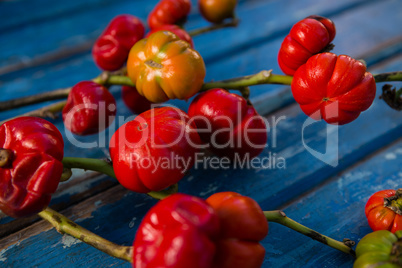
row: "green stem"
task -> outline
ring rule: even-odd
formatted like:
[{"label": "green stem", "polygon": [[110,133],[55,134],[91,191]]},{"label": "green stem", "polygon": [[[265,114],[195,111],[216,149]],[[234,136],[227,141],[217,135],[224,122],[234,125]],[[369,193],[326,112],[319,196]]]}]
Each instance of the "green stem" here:
[{"label": "green stem", "polygon": [[[67,88],[58,89],[51,91],[37,94],[20,98],[3,101],[0,102],[0,111],[4,111],[25,106],[52,100],[63,99],[67,98],[72,88],[71,86]],[[112,73],[108,72],[102,72],[99,76],[92,79],[91,81],[105,86],[116,85],[122,85],[135,86],[132,82],[129,77],[125,76],[126,68],[122,68],[122,69]]]},{"label": "green stem", "polygon": [[64,157],[62,161],[63,164],[65,168],[78,168],[80,169],[96,171],[114,178],[116,178],[112,165],[108,164],[110,163],[105,160],[99,159],[86,158],[70,157]]},{"label": "green stem", "polygon": [[400,89],[396,91],[394,101],[396,102],[401,98],[402,94],[402,88],[400,88]]},{"label": "green stem", "polygon": [[283,225],[294,230],[311,238],[324,244],[348,254],[355,256],[355,253],[353,249],[341,242],[321,234],[287,217],[285,213],[281,211],[264,211],[264,214],[268,222],[275,222]]},{"label": "green stem", "polygon": [[373,75],[376,83],[381,82],[398,81],[402,81],[402,71],[399,71],[395,72],[384,73]]},{"label": "green stem", "polygon": [[30,96],[24,97],[19,98],[0,102],[0,111],[4,111],[29,105],[38,103],[46,101],[61,99],[67,98],[71,88],[67,88],[63,89],[59,89]]},{"label": "green stem", "polygon": [[25,113],[8,119],[4,120],[0,122],[0,125],[9,120],[14,119],[18,117],[25,116],[41,117],[43,118],[45,117],[56,118],[56,114],[61,111],[62,111],[66,103],[66,101],[62,101],[46,106],[42,107],[42,108]]},{"label": "green stem", "polygon": [[146,194],[156,199],[161,200],[173,194],[178,192],[178,184],[175,184],[171,186],[164,190],[157,192],[152,191]]},{"label": "green stem", "polygon": [[63,234],[67,234],[78,239],[111,256],[130,262],[132,262],[132,256],[133,248],[129,246],[124,246],[118,245],[103,238],[95,234],[73,222],[63,215],[49,208],[47,208],[38,214],[38,215],[49,222],[57,231]]},{"label": "green stem", "polygon": [[190,36],[194,37],[195,36],[208,32],[228,27],[237,27],[238,23],[239,25],[239,21],[238,19],[234,19],[228,22],[219,24],[215,24],[205,27],[193,30],[188,32]]},{"label": "green stem", "polygon": [[[116,176],[114,172],[113,167],[108,161],[100,159],[85,158],[71,157],[64,157],[62,161],[64,168],[78,168],[80,169],[96,171],[109,176],[116,179]],[[163,199],[172,194],[177,192],[178,188],[177,183],[164,190],[160,191],[151,191],[146,194],[154,198],[159,200]]]},{"label": "green stem", "polygon": [[237,89],[255,85],[266,84],[277,84],[290,85],[292,81],[293,77],[292,76],[280,75],[272,74],[272,70],[266,71],[268,70],[264,70],[256,74],[237,78],[225,80],[214,82],[205,83],[200,91],[205,91],[214,88]]},{"label": "green stem", "polygon": [[134,87],[135,85],[132,81],[128,76],[120,75],[111,75],[104,79],[100,76],[92,80],[95,82],[106,86],[117,85],[123,85],[130,86]]}]

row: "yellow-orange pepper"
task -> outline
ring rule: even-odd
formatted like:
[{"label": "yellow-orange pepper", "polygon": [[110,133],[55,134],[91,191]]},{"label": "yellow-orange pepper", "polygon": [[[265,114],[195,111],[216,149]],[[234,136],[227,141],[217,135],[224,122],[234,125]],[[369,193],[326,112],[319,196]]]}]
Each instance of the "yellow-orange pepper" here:
[{"label": "yellow-orange pepper", "polygon": [[135,85],[139,93],[147,98],[150,102],[163,102],[169,99],[188,99],[197,93],[202,87],[206,71],[204,61],[198,52],[192,49],[188,43],[182,40],[172,33],[167,31],[162,31],[152,34],[147,38],[141,40],[134,45],[130,51],[127,66],[128,75]]}]

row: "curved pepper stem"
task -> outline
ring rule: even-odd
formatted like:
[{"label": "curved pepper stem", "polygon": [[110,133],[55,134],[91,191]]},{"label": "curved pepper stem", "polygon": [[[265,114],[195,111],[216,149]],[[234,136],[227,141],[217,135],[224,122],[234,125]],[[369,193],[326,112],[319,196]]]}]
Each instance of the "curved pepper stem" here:
[{"label": "curved pepper stem", "polygon": [[42,218],[50,223],[59,233],[66,234],[70,235],[92,246],[97,249],[110,255],[111,256],[127,261],[131,263],[132,261],[133,248],[129,246],[122,246],[114,243],[99,236],[80,226],[67,218],[63,215],[47,207],[46,209],[37,214]]},{"label": "curved pepper stem", "polygon": [[240,89],[246,87],[257,85],[266,84],[275,84],[290,85],[292,81],[293,77],[292,76],[272,74],[272,70],[263,70],[256,74],[225,80],[205,83],[200,91],[205,91],[214,88],[236,89]]},{"label": "curved pepper stem", "polygon": [[[94,171],[104,174],[116,179],[116,176],[114,172],[112,164],[108,160],[88,158],[64,157],[62,161],[64,168],[69,168],[67,169],[76,168]],[[163,199],[172,194],[177,193],[179,185],[175,184],[164,190],[158,192],[154,191],[148,192],[147,195],[159,200]]]},{"label": "curved pepper stem", "polygon": [[395,71],[397,72],[392,72],[384,73],[373,75],[374,78],[376,83],[383,82],[398,81],[402,81],[402,71]]},{"label": "curved pepper stem", "polygon": [[2,148],[0,150],[0,167],[3,168],[10,167],[11,165],[12,160],[13,156],[13,152],[11,150]]},{"label": "curved pepper stem", "polygon": [[[275,84],[290,85],[292,81],[293,77],[291,76],[272,74],[272,70],[263,70],[256,74],[225,80],[205,83],[200,90],[200,92],[215,88],[235,89],[240,90],[246,87],[264,84]],[[49,98],[46,97],[47,93],[40,94],[38,95],[39,101],[36,100],[35,95],[26,97],[30,100],[28,102],[23,98],[1,102],[0,103],[0,111],[3,111],[30,104],[48,100],[53,100],[59,98],[65,98],[71,88],[55,90],[61,94],[51,95],[50,93]],[[108,72],[104,72],[91,80],[105,86],[118,85],[135,86],[129,77],[125,76],[125,67],[120,70],[112,73]],[[66,101],[61,101],[61,102],[44,107],[27,113],[20,116],[22,116],[54,117],[54,114],[61,111],[65,105]],[[395,72],[384,73],[373,75],[376,83],[394,81],[402,81],[402,71],[397,71]],[[402,93],[402,89],[393,94],[398,98]],[[14,103],[10,107],[10,103]]]},{"label": "curved pepper stem", "polygon": [[338,250],[351,255],[355,257],[356,255],[354,250],[347,245],[353,245],[349,239],[345,240],[348,242],[341,242],[321,234],[293,220],[287,217],[283,211],[264,211],[264,214],[268,222],[275,222],[281,224],[313,239],[331,247]]},{"label": "curved pepper stem", "polygon": [[239,23],[239,20],[237,19],[231,19],[233,20],[224,23],[216,24],[211,25],[206,27],[193,30],[188,32],[189,35],[193,37],[205,33],[216,30],[228,27],[237,27]]},{"label": "curved pepper stem", "polygon": [[384,198],[384,207],[386,207],[390,209],[396,213],[400,215],[402,215],[402,188],[401,188],[396,191],[395,195],[387,198]]},{"label": "curved pepper stem", "polygon": [[178,192],[178,184],[174,184],[166,189],[158,192],[152,191],[146,194],[156,199],[161,200],[173,194]]}]

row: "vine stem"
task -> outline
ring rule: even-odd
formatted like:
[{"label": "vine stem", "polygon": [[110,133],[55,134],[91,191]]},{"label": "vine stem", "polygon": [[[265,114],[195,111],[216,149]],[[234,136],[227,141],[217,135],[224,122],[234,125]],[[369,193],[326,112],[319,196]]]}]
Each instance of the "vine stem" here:
[{"label": "vine stem", "polygon": [[59,233],[71,235],[71,236],[80,240],[94,247],[95,248],[112,256],[132,263],[133,248],[130,246],[122,246],[114,243],[99,236],[80,226],[69,219],[63,215],[49,208],[45,208],[42,212],[38,213],[38,215],[51,224]]},{"label": "vine stem", "polygon": [[[102,173],[116,179],[116,176],[112,166],[109,161],[101,159],[86,158],[70,157],[64,157],[62,161],[64,168],[68,169],[77,168],[86,170],[90,170]],[[159,191],[151,191],[146,194],[156,199],[161,200],[165,198],[174,193],[178,193],[178,185],[176,184],[171,186],[166,189]]]},{"label": "vine stem", "polygon": [[256,74],[225,80],[213,82],[204,83],[202,87],[201,91],[205,91],[214,88],[236,89],[240,89],[246,87],[257,85],[266,84],[275,84],[290,85],[292,81],[293,77],[292,76],[280,75],[272,74],[272,70],[263,70]]},{"label": "vine stem", "polygon": [[66,88],[62,89],[59,89],[30,96],[0,102],[0,111],[3,111],[28,105],[34,104],[46,101],[61,99],[67,98],[71,88]]},{"label": "vine stem", "polygon": [[276,210],[278,211],[264,211],[264,214],[268,222],[275,222],[285,226],[307,236],[313,239],[331,247],[338,250],[351,255],[355,257],[355,251],[344,243],[333,239],[327,236],[321,234],[293,220],[287,217],[283,211]]},{"label": "vine stem", "polygon": [[7,120],[0,121],[0,125],[12,119],[23,116],[29,116],[40,117],[45,118],[43,117],[56,118],[57,113],[62,111],[66,103],[66,101],[61,101],[47,106],[45,106],[36,110],[31,111],[14,117],[6,119]]},{"label": "vine stem", "polygon": [[225,23],[215,24],[201,28],[193,30],[188,32],[189,35],[193,37],[201,34],[215,30],[224,28],[229,27],[237,27],[239,23],[239,20],[237,19],[232,19],[232,20]]},{"label": "vine stem", "polygon": [[[266,84],[272,84],[291,85],[293,77],[285,75],[272,74],[272,70],[263,70],[256,74],[220,81],[204,83],[200,91],[200,92],[215,88],[220,88],[241,90],[250,86]],[[128,76],[122,75],[126,72],[125,68],[114,73],[104,72],[101,75],[91,80],[97,83],[107,86],[118,85],[135,86],[135,85]],[[30,112],[22,115],[25,116],[54,117],[54,114],[62,110],[66,102],[62,101]],[[396,71],[398,72],[383,73],[374,75],[375,82],[402,81],[402,71]],[[29,96],[28,98],[35,103],[42,101],[49,100],[53,100],[57,94],[51,95],[50,99],[45,98],[46,93],[41,93],[41,94]],[[26,105],[30,104],[20,98],[13,100],[0,102],[0,111],[22,106],[12,106],[7,105],[7,102],[15,103],[19,100]],[[70,88],[56,90],[63,93],[58,96],[65,95],[71,88]],[[34,96],[39,96],[37,101]],[[401,95],[402,91],[397,93]]]},{"label": "vine stem", "polygon": [[398,71],[396,72],[392,72],[384,73],[373,75],[375,80],[375,82],[383,82],[398,81],[402,81],[402,71]]},{"label": "vine stem", "polygon": [[[63,88],[24,97],[9,100],[5,101],[0,101],[0,111],[4,111],[25,106],[43,102],[61,99],[66,99],[71,91],[72,87],[66,87],[68,88]],[[122,85],[135,86],[129,77],[125,76],[126,69],[125,67],[115,72],[103,72],[98,76],[90,80],[106,87],[112,85]],[[59,102],[59,104],[55,106],[48,106],[46,111],[40,108],[36,114],[40,113],[40,111],[45,112],[50,109],[56,111],[49,111],[53,114],[62,110],[65,105],[65,101],[62,106]]]}]

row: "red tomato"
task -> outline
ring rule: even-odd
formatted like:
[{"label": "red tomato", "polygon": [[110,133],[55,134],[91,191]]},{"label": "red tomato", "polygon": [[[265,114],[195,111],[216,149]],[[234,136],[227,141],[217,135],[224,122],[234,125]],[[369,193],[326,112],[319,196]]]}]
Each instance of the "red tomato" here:
[{"label": "red tomato", "polygon": [[161,0],[154,8],[150,13],[148,17],[148,24],[151,29],[157,28],[163,25],[168,24],[179,24],[183,23],[186,19],[191,9],[191,4],[190,0]]},{"label": "red tomato", "polygon": [[74,86],[71,90],[67,99],[67,102],[62,112],[62,116],[65,127],[75,134],[80,135],[88,135],[97,133],[104,130],[106,128],[113,122],[116,114],[116,103],[114,97],[106,88],[101,85],[91,81],[82,81]]},{"label": "red tomato", "polygon": [[145,32],[145,28],[141,21],[137,17],[130,15],[119,15],[112,20],[93,46],[92,53],[94,60],[98,67],[107,71],[113,71],[122,67],[126,62],[131,47],[139,40],[143,38]]},{"label": "red tomato", "polygon": [[32,216],[46,208],[50,202],[51,196],[57,189],[63,170],[63,163],[62,165],[64,143],[62,136],[58,129],[52,124],[44,119],[33,117],[19,117],[6,122],[0,126],[0,149],[8,151],[7,163],[2,162],[0,169],[0,209],[6,214],[15,218]]},{"label": "red tomato", "polygon": [[126,86],[122,86],[122,98],[126,106],[135,114],[139,114],[151,109],[152,104],[153,103],[149,101],[144,97],[140,95],[135,87]]},{"label": "red tomato", "polygon": [[159,31],[169,31],[173,33],[181,39],[189,43],[190,44],[192,48],[194,48],[194,44],[192,39],[190,35],[183,29],[180,27],[176,25],[169,25],[167,24],[153,29],[146,35],[146,39],[147,38],[152,34]]},{"label": "red tomato", "polygon": [[370,197],[366,204],[365,209],[365,213],[369,224],[373,231],[382,230],[387,230],[393,233],[397,231],[402,230],[402,189],[397,191],[393,190],[384,190],[377,192]]},{"label": "red tomato", "polygon": [[189,122],[189,116],[181,110],[168,107],[150,109],[139,115],[133,120],[120,127],[114,134],[111,139],[109,148],[114,170],[117,178],[122,185],[132,191],[144,193],[152,191],[160,191],[178,182],[193,165],[195,160],[195,154],[200,141],[196,130]]},{"label": "red tomato", "polygon": [[281,69],[286,75],[293,75],[300,66],[302,65],[312,56],[323,51],[331,42],[335,38],[336,31],[334,23],[330,19],[320,16],[314,15],[306,18],[296,23],[285,38],[279,51],[278,58],[278,62]]},{"label": "red tomato", "polygon": [[229,92],[223,89],[212,89],[197,95],[190,105],[188,113],[197,126],[202,141],[210,145],[209,149],[218,155],[227,157],[234,159],[237,155],[241,159],[248,154],[252,158],[260,154],[266,145],[267,137],[266,125],[263,119],[255,110],[253,106],[247,104],[246,100],[240,96]]},{"label": "red tomato", "polygon": [[348,56],[344,55],[337,56],[332,53],[321,53],[311,57],[305,64],[300,67],[294,75],[291,86],[292,92],[295,99],[299,104],[305,114],[316,120],[324,119],[327,123],[341,125],[348,123],[354,120],[364,111],[370,107],[374,100],[376,92],[376,85],[372,74],[367,72],[364,64]]}]

